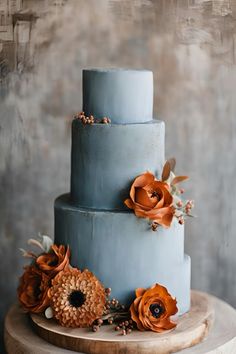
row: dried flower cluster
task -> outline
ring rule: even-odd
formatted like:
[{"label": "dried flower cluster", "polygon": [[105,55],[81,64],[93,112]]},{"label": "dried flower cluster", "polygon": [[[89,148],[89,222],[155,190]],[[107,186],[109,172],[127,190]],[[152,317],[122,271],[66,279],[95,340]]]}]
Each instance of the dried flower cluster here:
[{"label": "dried flower cluster", "polygon": [[93,115],[87,116],[86,115],[84,112],[80,112],[75,115],[75,119],[79,119],[84,125],[93,125],[94,123],[109,124],[111,123],[111,119],[107,117],[103,117],[103,118],[99,120],[100,119],[95,119]]},{"label": "dried flower cluster", "polygon": [[42,312],[51,304],[48,295],[48,290],[50,287],[52,278],[59,272],[69,267],[69,260],[70,254],[69,247],[59,246],[53,245],[51,239],[43,235],[41,244],[39,241],[32,239],[29,240],[29,244],[39,247],[42,253],[38,256],[35,253],[22,250],[24,256],[32,259],[32,262],[30,266],[26,266],[23,274],[20,279],[18,290],[18,298],[25,311],[36,313]]},{"label": "dried flower cluster", "polygon": [[86,269],[82,271],[76,268],[71,267],[69,263],[70,252],[69,248],[62,245],[58,246],[52,243],[51,239],[44,235],[42,242],[33,239],[29,240],[29,244],[39,247],[43,252],[39,255],[22,250],[25,257],[29,257],[33,260],[30,266],[26,267],[24,272],[20,279],[20,283],[18,289],[18,297],[21,304],[26,311],[33,313],[44,313],[46,318],[55,318],[61,326],[78,328],[91,327],[94,332],[97,332],[103,324],[115,325],[114,329],[124,335],[130,334],[135,327],[141,330],[151,330],[157,332],[161,332],[175,327],[174,323],[170,321],[170,316],[174,315],[177,311],[176,300],[172,298],[165,287],[157,284],[151,288],[146,290],[141,288],[136,290],[136,298],[130,308],[126,309],[116,298],[110,298],[111,292],[111,288],[105,288],[92,272]]},{"label": "dried flower cluster", "polygon": [[177,184],[184,181],[189,178],[186,176],[175,176],[174,172],[175,164],[175,159],[168,159],[163,168],[162,177],[159,181],[155,176],[155,175],[148,171],[137,177],[135,179],[130,188],[130,198],[127,198],[124,202],[127,207],[133,210],[137,217],[146,218],[152,221],[151,227],[154,232],[159,226],[170,227],[174,216],[177,218],[179,223],[183,225],[185,216],[192,216],[191,211],[194,205],[192,200],[183,200],[181,196],[185,190],[178,188]]},{"label": "dried flower cluster", "polygon": [[107,296],[105,290],[100,282],[92,273],[87,270],[81,271],[76,268],[71,267],[69,261],[70,254],[69,247],[54,245],[49,237],[44,236],[43,243],[33,239],[29,240],[29,244],[39,247],[42,253],[38,256],[32,252],[22,250],[25,257],[30,257],[33,261],[31,265],[26,267],[24,272],[20,279],[20,283],[18,289],[18,299],[25,310],[32,313],[41,313],[45,312],[45,317],[50,318],[54,317],[62,325],[68,327],[88,327],[98,318],[102,316],[105,311],[106,298]]},{"label": "dried flower cluster", "polygon": [[171,296],[165,287],[159,284],[155,284],[150,289],[141,289],[143,288],[136,289],[136,297],[132,304],[128,310],[121,306],[116,299],[107,300],[106,307],[107,311],[104,315],[93,322],[92,329],[96,333],[102,325],[106,324],[115,325],[114,329],[124,335],[130,334],[135,328],[142,331],[149,330],[160,333],[166,330],[170,330],[176,327],[176,323],[171,320],[171,316],[175,315],[178,311],[176,299]]}]

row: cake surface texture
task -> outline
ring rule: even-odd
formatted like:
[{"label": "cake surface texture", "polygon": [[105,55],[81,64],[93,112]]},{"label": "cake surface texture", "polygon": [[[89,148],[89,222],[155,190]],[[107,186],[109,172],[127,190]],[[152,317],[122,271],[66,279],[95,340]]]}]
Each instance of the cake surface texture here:
[{"label": "cake surface texture", "polygon": [[153,110],[153,75],[151,71],[147,70],[112,69],[90,69],[88,70],[83,70],[83,110],[88,116],[93,114],[96,118],[100,118],[107,116],[111,118],[113,123],[125,124],[130,123],[142,123],[152,120]]},{"label": "cake surface texture", "polygon": [[145,70],[111,69],[88,69],[83,71],[83,111],[88,116],[93,116],[97,119],[109,117],[112,124],[99,124],[85,125],[78,119],[74,119],[72,127],[71,176],[71,193],[58,197],[55,202],[55,243],[69,245],[72,253],[71,264],[81,269],[87,268],[95,274],[105,286],[112,288],[112,296],[128,307],[131,302],[136,288],[147,288],[156,283],[164,285],[177,300],[180,315],[188,311],[190,307],[190,257],[184,253],[184,226],[173,220],[169,229],[159,226],[156,231],[152,231],[146,219],[138,217],[124,205],[124,200],[129,197],[130,185],[137,176],[149,170],[160,179],[165,159],[165,122],[153,119],[153,76],[151,71]]}]

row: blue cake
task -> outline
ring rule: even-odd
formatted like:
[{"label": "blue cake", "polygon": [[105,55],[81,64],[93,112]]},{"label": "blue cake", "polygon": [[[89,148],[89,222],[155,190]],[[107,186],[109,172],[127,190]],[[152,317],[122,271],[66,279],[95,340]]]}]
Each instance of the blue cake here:
[{"label": "blue cake", "polygon": [[146,219],[137,217],[123,202],[129,195],[131,184],[136,177],[146,171],[150,171],[160,179],[165,161],[165,125],[163,121],[153,120],[153,75],[151,71],[144,70],[110,69],[83,69],[83,110],[86,116],[92,116],[99,120],[108,116],[112,123],[107,124],[95,123],[91,125],[82,123],[80,119],[74,119],[72,127],[71,176],[71,193],[58,197],[55,202],[55,243],[69,245],[72,253],[71,264],[81,269],[87,268],[95,274],[105,286],[112,288],[112,296],[127,306],[133,301],[135,288],[148,288],[156,283],[164,285],[177,300],[180,315],[186,312],[190,309],[190,257],[184,253],[184,227],[174,218],[169,229],[159,226],[155,232],[151,230]]}]

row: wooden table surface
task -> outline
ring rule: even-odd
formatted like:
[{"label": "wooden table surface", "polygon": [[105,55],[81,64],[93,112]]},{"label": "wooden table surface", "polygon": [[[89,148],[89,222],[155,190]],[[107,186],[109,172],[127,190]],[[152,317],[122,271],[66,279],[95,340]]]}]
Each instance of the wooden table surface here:
[{"label": "wooden table surface", "polygon": [[[33,332],[28,316],[22,312],[18,305],[13,305],[10,309],[5,320],[5,341],[6,349],[8,354],[65,354],[69,354],[76,353],[51,345],[42,339]],[[215,297],[210,296],[213,302],[215,310],[215,321],[209,335],[205,341],[193,347],[177,352],[180,354],[236,354],[236,310],[226,303]]]}]

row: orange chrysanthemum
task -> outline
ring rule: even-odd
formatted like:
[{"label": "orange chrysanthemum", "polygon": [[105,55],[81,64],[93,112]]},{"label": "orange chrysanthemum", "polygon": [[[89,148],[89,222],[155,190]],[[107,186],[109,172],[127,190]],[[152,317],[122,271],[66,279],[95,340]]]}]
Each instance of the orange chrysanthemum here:
[{"label": "orange chrysanthemum", "polygon": [[133,209],[136,216],[138,217],[147,218],[165,227],[169,227],[172,221],[174,214],[174,209],[172,205],[173,201],[173,198],[169,190],[168,184],[162,181],[158,181],[152,173],[146,172],[135,179],[131,187],[130,192],[130,198],[126,199],[124,203],[128,208]]},{"label": "orange chrysanthemum", "polygon": [[51,300],[51,306],[53,310],[54,316],[62,326],[69,327],[90,327],[94,321],[102,316],[106,301],[105,289],[97,278],[88,270],[81,271],[75,268],[70,268],[58,273],[52,281],[52,286],[49,291],[49,296]]},{"label": "orange chrysanthemum", "polygon": [[162,332],[176,327],[176,323],[175,323],[170,320],[170,316],[177,314],[178,309],[176,305],[177,301],[169,294],[166,288],[156,283],[154,286],[147,290],[142,288],[136,289],[136,298],[132,304],[130,308],[131,316],[132,320],[137,324],[137,328],[142,331],[146,330],[150,330],[156,332]]},{"label": "orange chrysanthemum", "polygon": [[20,279],[20,283],[18,289],[18,298],[21,304],[26,311],[34,313],[39,313],[44,311],[48,307],[50,302],[48,295],[48,291],[50,284],[50,278],[44,273],[40,270],[33,266],[27,266],[23,274]]},{"label": "orange chrysanthemum", "polygon": [[66,248],[66,247],[62,245],[58,246],[54,244],[51,248],[50,252],[42,254],[36,259],[36,264],[38,267],[40,269],[51,277],[55,276],[57,273],[64,269],[68,268],[69,264],[70,252],[69,247]]}]

